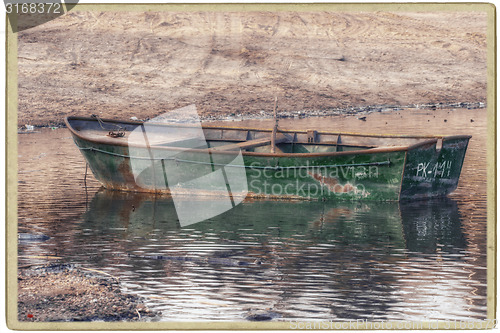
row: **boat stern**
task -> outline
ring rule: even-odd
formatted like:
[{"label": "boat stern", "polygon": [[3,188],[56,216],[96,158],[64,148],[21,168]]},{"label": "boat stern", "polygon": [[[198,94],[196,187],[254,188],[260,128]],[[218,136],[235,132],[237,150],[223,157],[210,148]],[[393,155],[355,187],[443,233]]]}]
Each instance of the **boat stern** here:
[{"label": "boat stern", "polygon": [[405,167],[401,185],[400,200],[417,199],[444,196],[452,192],[457,188],[468,144],[471,136],[454,136],[444,137],[421,144],[410,147],[407,152]]}]

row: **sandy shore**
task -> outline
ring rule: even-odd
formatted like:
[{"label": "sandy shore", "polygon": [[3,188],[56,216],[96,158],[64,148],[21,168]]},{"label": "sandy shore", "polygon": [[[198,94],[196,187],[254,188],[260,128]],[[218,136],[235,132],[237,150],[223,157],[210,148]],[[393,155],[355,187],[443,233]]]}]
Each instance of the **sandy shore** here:
[{"label": "sandy shore", "polygon": [[133,116],[143,120],[194,103],[203,119],[220,119],[227,116],[242,117],[266,116],[272,112],[275,96],[279,98],[279,114],[343,113],[356,108],[464,103],[486,103],[486,12],[478,12],[184,12],[117,12],[71,11],[66,15],[37,27],[20,32],[18,37],[19,125],[60,125],[66,115],[88,116],[94,113],[104,118],[128,119]]},{"label": "sandy shore", "polygon": [[93,271],[66,265],[49,266],[25,269],[20,269],[18,275],[18,321],[39,321],[43,322],[62,321],[139,321],[150,320],[158,315],[146,307],[140,298],[122,293],[120,287],[118,279]]}]

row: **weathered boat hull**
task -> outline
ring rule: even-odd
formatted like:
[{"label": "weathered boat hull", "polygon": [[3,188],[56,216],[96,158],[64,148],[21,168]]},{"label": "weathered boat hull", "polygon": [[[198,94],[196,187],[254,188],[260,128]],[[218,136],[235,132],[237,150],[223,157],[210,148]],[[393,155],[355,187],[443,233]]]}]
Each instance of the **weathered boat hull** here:
[{"label": "weathered boat hull", "polygon": [[455,136],[442,139],[441,148],[437,149],[436,144],[431,144],[419,147],[419,149],[409,150],[406,157],[405,166],[401,187],[400,199],[413,199],[426,198],[446,195],[452,192],[457,188],[468,144],[469,138],[461,136]]},{"label": "weathered boat hull", "polygon": [[[242,156],[246,178],[246,184],[233,185],[222,188],[210,183],[210,177],[204,182],[183,187],[186,195],[216,195],[230,192],[235,198],[239,195],[276,198],[345,200],[366,200],[393,201],[426,198],[446,195],[456,189],[470,136],[455,136],[428,140],[404,147],[399,146],[348,151],[316,153],[285,153],[277,154],[261,153],[257,150],[243,152]],[[226,180],[231,176],[231,170],[241,169],[242,165],[233,164],[238,153],[211,151],[211,163],[206,163],[206,149],[192,149],[176,153],[175,158],[164,158],[164,147],[130,147],[126,145],[115,145],[88,139],[72,131],[75,143],[79,147],[95,177],[108,189],[129,191],[169,193],[176,184],[189,182],[193,175],[202,178],[221,170]],[[283,145],[283,149],[312,149],[305,144],[294,143],[294,147]],[[138,166],[142,173],[137,174]],[[321,146],[324,151],[328,146]],[[165,170],[176,170],[169,173]]]}]

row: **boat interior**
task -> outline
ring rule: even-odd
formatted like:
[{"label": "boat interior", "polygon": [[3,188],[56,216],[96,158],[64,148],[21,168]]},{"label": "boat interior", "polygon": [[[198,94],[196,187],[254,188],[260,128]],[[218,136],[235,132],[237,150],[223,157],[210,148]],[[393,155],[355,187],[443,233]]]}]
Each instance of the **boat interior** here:
[{"label": "boat interior", "polygon": [[106,144],[123,145],[146,145],[150,147],[169,147],[205,149],[222,152],[241,151],[260,153],[323,153],[364,150],[389,147],[407,147],[424,144],[436,143],[438,150],[443,141],[452,137],[433,136],[376,135],[370,134],[342,133],[309,129],[296,130],[279,128],[276,132],[274,129],[215,126],[209,124],[197,125],[173,123],[127,122],[105,119],[99,119],[79,117],[69,117],[65,120],[67,125],[74,134],[85,139]]}]

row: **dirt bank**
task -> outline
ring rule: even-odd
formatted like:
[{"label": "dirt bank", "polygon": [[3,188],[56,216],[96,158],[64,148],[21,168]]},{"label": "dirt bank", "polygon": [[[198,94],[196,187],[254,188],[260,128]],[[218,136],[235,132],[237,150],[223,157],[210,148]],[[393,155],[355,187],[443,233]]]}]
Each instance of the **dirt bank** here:
[{"label": "dirt bank", "polygon": [[148,309],[138,297],[122,294],[119,287],[119,281],[113,278],[104,276],[91,271],[64,265],[52,266],[18,270],[18,321],[39,321],[43,322],[52,321],[112,321],[125,320],[130,321],[149,320],[157,315]]},{"label": "dirt bank", "polygon": [[127,119],[132,116],[144,119],[180,107],[195,103],[200,114],[207,118],[223,115],[255,115],[272,111],[274,99],[278,95],[280,112],[310,112],[382,105],[407,105],[466,102],[486,103],[486,13],[479,12],[243,12],[113,12],[72,11],[58,19],[19,33],[18,41],[19,81],[19,123],[36,125],[59,124],[65,115],[84,115],[97,114],[102,117]]}]

